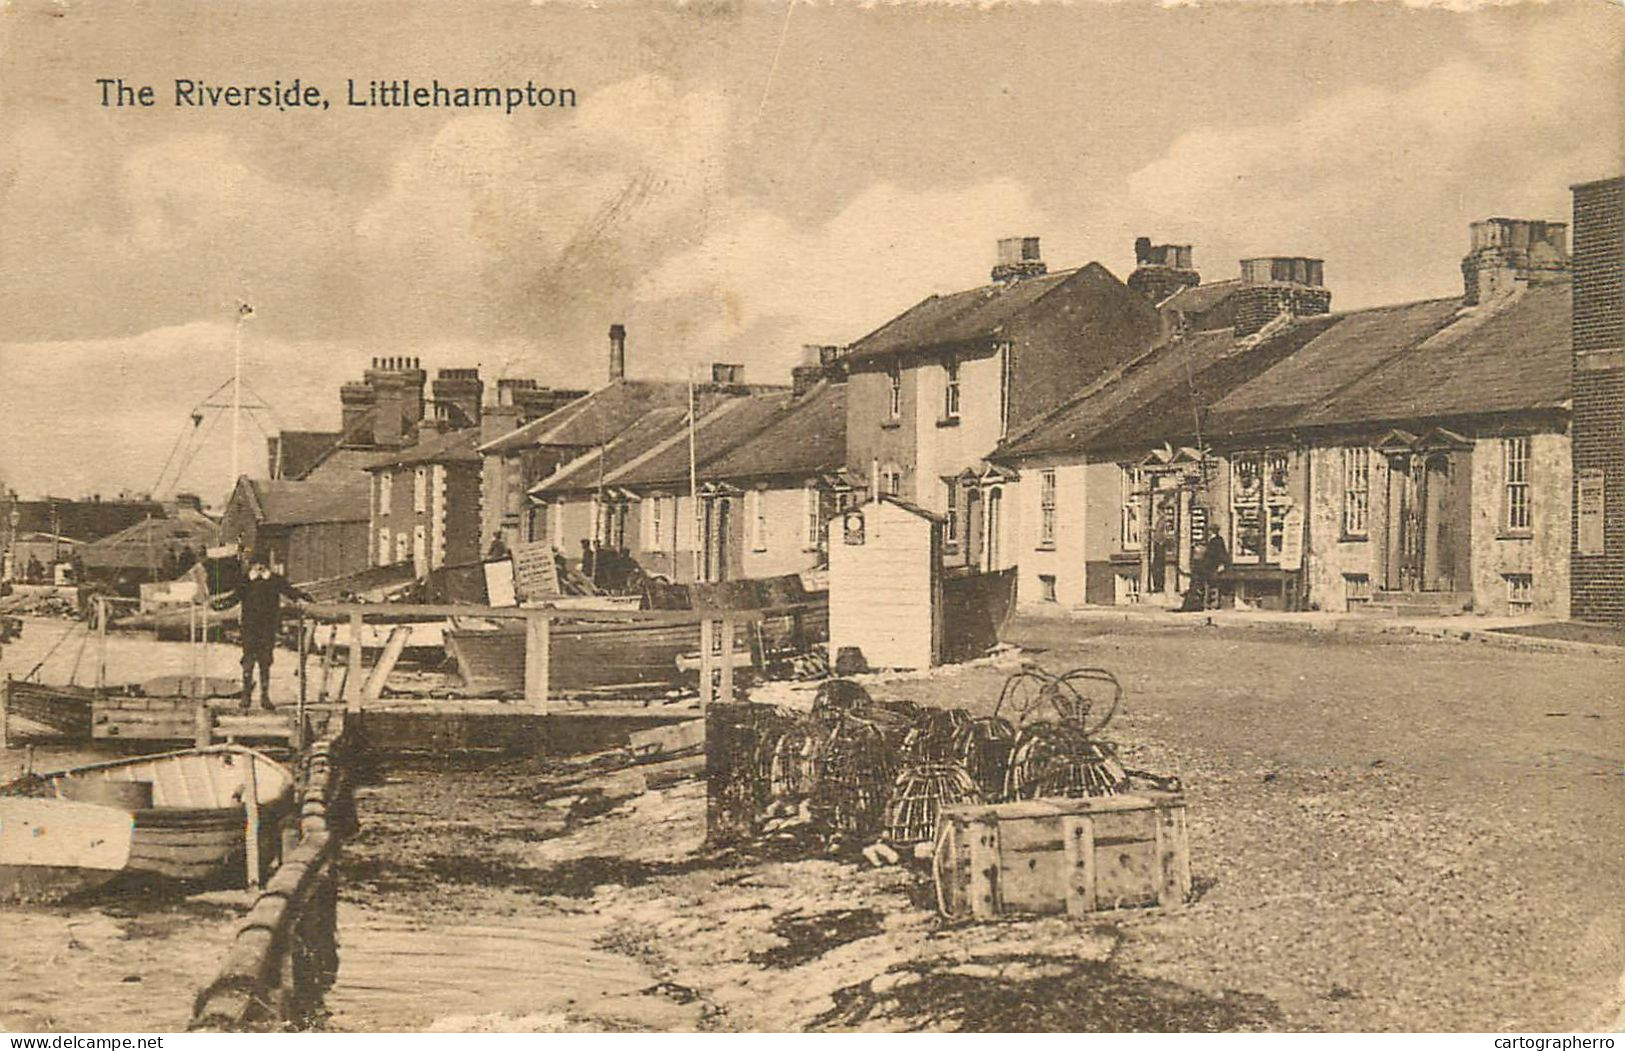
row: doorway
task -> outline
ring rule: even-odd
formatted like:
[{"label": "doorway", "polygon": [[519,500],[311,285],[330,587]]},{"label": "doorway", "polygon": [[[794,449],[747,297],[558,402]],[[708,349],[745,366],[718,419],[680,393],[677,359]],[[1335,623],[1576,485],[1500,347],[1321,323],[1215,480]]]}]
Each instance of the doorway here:
[{"label": "doorway", "polygon": [[1387,589],[1414,592],[1448,592],[1468,583],[1468,508],[1466,459],[1443,451],[1417,452],[1390,457],[1390,502]]}]

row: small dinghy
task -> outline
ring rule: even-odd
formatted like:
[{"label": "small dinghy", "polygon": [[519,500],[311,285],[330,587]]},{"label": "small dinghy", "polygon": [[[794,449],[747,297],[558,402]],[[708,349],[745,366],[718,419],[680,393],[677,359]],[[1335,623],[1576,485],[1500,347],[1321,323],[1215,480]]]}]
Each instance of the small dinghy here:
[{"label": "small dinghy", "polygon": [[237,744],[110,761],[22,779],[0,787],[0,900],[54,900],[103,885],[126,871],[187,883],[212,883],[226,876],[243,878],[251,814],[256,818],[259,858],[269,858],[276,846],[278,821],[292,808],[294,777],[287,768],[261,753]]}]

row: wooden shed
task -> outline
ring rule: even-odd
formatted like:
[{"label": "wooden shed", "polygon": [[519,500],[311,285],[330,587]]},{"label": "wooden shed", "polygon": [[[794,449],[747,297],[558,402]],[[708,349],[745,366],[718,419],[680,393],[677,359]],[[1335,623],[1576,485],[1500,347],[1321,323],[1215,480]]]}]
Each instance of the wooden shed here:
[{"label": "wooden shed", "polygon": [[883,496],[834,518],[829,525],[829,591],[830,653],[834,658],[846,647],[859,648],[870,666],[878,668],[925,668],[941,663],[943,644],[941,553],[943,520],[938,516],[892,496]]}]

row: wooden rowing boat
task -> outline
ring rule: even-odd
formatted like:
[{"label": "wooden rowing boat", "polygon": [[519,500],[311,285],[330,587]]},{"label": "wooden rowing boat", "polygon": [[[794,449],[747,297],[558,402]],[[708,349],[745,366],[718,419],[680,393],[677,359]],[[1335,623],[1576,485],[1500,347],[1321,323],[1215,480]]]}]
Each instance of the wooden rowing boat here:
[{"label": "wooden rowing boat", "polygon": [[287,768],[261,753],[237,744],[115,760],[25,779],[0,787],[0,899],[53,900],[104,885],[123,873],[136,873],[189,884],[212,884],[226,877],[241,879],[245,871],[250,793],[257,804],[259,858],[271,858],[277,845],[277,824],[292,809],[294,778]]},{"label": "wooden rowing boat", "polygon": [[[553,623],[550,635],[550,691],[563,693],[608,687],[675,683],[679,678],[679,657],[699,650],[698,624],[585,621]],[[445,631],[447,651],[456,661],[465,687],[485,692],[518,693],[524,690],[525,634],[521,622],[500,621],[483,628],[463,626]],[[776,650],[828,640],[828,596],[813,597],[795,612],[771,615],[762,620],[763,644]],[[736,651],[751,652],[754,627],[737,623],[733,640]]]}]

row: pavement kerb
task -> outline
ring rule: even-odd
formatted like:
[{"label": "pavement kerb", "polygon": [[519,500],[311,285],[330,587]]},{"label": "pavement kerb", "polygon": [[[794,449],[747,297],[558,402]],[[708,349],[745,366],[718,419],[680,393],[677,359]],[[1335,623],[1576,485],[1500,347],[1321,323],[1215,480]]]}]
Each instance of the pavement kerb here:
[{"label": "pavement kerb", "polygon": [[1180,613],[1156,609],[1123,609],[1108,607],[1053,607],[1019,606],[1015,615],[1037,619],[1134,626],[1160,629],[1185,630],[1212,627],[1405,636],[1455,642],[1472,642],[1513,650],[1590,655],[1616,659],[1625,658],[1625,648],[1596,643],[1520,635],[1474,626],[1464,618],[1448,618],[1445,622],[1428,618],[1389,618],[1359,614],[1317,613],[1276,613],[1264,611],[1221,611],[1210,613]]}]

